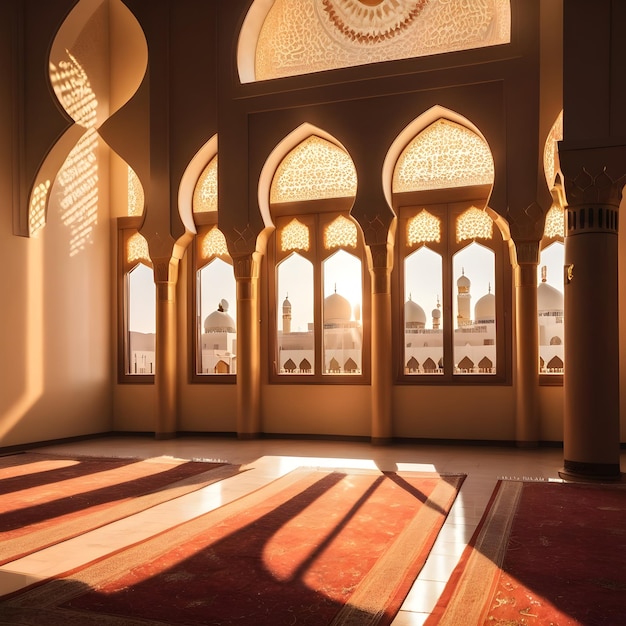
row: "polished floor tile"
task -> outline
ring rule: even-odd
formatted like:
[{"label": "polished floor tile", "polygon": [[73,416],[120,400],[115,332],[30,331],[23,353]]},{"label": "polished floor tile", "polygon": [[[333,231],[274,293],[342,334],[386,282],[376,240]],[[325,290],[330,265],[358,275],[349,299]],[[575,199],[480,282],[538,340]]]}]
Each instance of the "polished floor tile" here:
[{"label": "polished floor tile", "polygon": [[498,480],[505,477],[529,480],[559,480],[563,452],[558,449],[523,450],[483,446],[442,446],[410,445],[374,446],[364,443],[265,439],[248,441],[224,438],[192,437],[161,441],[143,437],[114,437],[42,447],[39,451],[63,454],[148,458],[164,455],[177,458],[221,461],[240,465],[242,470],[238,475],[23,558],[0,566],[0,594],[6,594],[94,560],[200,515],[246,494],[299,466],[334,468],[378,468],[382,470],[419,470],[467,474],[466,478],[427,561],[392,626],[420,626],[433,608],[449,576],[477,526]]}]

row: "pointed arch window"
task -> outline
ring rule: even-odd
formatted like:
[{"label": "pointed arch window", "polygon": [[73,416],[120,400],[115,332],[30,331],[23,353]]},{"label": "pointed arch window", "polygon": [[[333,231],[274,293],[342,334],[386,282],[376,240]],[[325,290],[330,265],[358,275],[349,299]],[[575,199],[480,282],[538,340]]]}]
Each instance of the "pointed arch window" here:
[{"label": "pointed arch window", "polygon": [[356,188],[356,173],[351,160],[343,148],[325,139],[312,135],[289,152],[276,170],[270,191],[271,211],[276,229],[270,241],[268,294],[271,346],[270,372],[272,382],[365,382],[367,374],[368,342],[364,339],[363,320],[368,307],[362,300],[368,278],[364,270],[364,246],[361,231],[349,214]]},{"label": "pointed arch window", "polygon": [[[402,208],[400,221],[401,239],[399,247],[402,305],[398,304],[403,322],[401,332],[402,378],[415,381],[435,376],[440,380],[458,380],[464,378],[502,380],[507,372],[507,356],[502,293],[507,292],[503,274],[506,266],[506,246],[488,213],[480,209],[481,219],[477,221],[473,201]],[[439,242],[427,235],[417,239],[412,233],[413,219],[425,213],[436,218],[442,234]],[[468,229],[471,224],[479,227],[468,237]],[[489,229],[484,217],[491,223]]]},{"label": "pointed arch window", "polygon": [[540,247],[540,256],[537,279],[537,308],[540,363],[539,370],[541,384],[561,385],[563,380],[564,344],[565,335],[564,330],[565,321],[564,310],[564,209],[555,205],[547,212],[543,238]]},{"label": "pointed arch window", "polygon": [[546,214],[543,237],[540,243],[540,255],[537,279],[538,286],[537,302],[539,349],[539,375],[540,384],[549,385],[558,385],[563,384],[564,351],[564,254],[565,220],[564,199],[562,193],[563,187],[558,148],[558,142],[563,139],[563,112],[561,111],[549,132],[544,147],[544,170],[546,181],[555,201]]},{"label": "pointed arch window", "polygon": [[197,232],[192,250],[191,292],[192,296],[192,375],[192,382],[234,382],[237,370],[237,317],[236,282],[231,258],[229,254],[226,240],[217,223],[218,192],[217,179],[218,158],[216,154],[204,168],[195,186],[192,203],[193,214]]},{"label": "pointed arch window", "polygon": [[156,289],[148,243],[133,225],[133,218],[119,218],[120,226],[127,225],[118,229],[119,237],[119,261],[118,322],[120,330],[118,347],[119,381],[136,383],[153,382],[155,370],[156,304]]},{"label": "pointed arch window", "polygon": [[441,118],[419,133],[400,153],[393,175],[393,201],[399,218],[397,254],[397,296],[394,303],[398,313],[397,339],[400,379],[409,382],[491,383],[508,381],[510,377],[511,322],[504,313],[505,303],[511,296],[507,246],[486,204],[494,177],[494,164],[487,144],[480,136],[460,124]]},{"label": "pointed arch window", "polygon": [[[276,334],[276,345],[272,362],[273,380],[284,382],[289,376],[314,381],[338,377],[351,378],[363,378],[363,337],[362,320],[364,279],[363,264],[363,243],[357,226],[346,214],[329,212],[316,214],[301,214],[297,217],[283,216],[276,218],[276,229],[272,251],[275,264],[272,297]],[[285,236],[295,223],[306,245],[295,245],[289,236]],[[306,239],[302,227],[306,227]]]}]

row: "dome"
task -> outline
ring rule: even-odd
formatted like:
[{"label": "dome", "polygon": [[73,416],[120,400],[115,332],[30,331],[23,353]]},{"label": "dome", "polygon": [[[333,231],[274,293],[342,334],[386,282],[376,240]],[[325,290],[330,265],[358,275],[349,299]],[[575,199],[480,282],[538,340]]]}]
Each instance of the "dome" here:
[{"label": "dome", "polygon": [[432,318],[435,319],[439,319],[441,316],[441,310],[438,308],[436,308],[432,310]]},{"label": "dome", "polygon": [[538,285],[537,291],[538,313],[555,312],[563,313],[564,309],[564,296],[559,290],[553,287],[546,282],[543,282]]},{"label": "dome", "polygon": [[232,333],[236,333],[236,324],[232,317],[227,313],[229,306],[228,302],[225,300],[221,300],[217,310],[208,315],[204,322],[204,329],[205,333],[227,332]]},{"label": "dome", "polygon": [[424,327],[426,323],[426,315],[421,306],[409,298],[409,300],[405,302],[405,325],[414,327],[419,326]]},{"label": "dome", "polygon": [[291,304],[287,297],[282,303],[283,313],[291,312]]},{"label": "dome", "polygon": [[495,295],[490,292],[479,299],[476,303],[474,310],[474,318],[476,322],[495,321],[496,315],[496,306]]},{"label": "dome", "polygon": [[350,321],[352,313],[351,306],[348,300],[335,292],[324,299],[324,323],[329,323],[346,322]]}]

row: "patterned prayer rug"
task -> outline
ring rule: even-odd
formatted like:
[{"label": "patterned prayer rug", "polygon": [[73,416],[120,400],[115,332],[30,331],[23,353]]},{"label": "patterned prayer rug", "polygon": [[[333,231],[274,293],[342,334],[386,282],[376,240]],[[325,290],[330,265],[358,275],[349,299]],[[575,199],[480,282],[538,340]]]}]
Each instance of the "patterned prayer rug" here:
[{"label": "patterned prayer rug", "polygon": [[497,486],[489,506],[471,542],[460,561],[427,625],[564,626],[623,625],[626,619],[626,491],[623,486],[533,482],[500,481]]},{"label": "patterned prayer rug", "polygon": [[424,563],[458,491],[464,477],[412,472],[387,473],[363,470],[338,471],[299,469],[244,497],[97,562],[0,602],[0,614],[10,623],[57,625],[180,625],[321,626],[329,624],[389,625]]},{"label": "patterned prayer rug", "polygon": [[222,463],[178,460],[168,457],[160,457],[143,460],[137,459],[52,456],[34,452],[0,457],[0,564],[10,561],[185,494],[237,473],[239,467]]}]

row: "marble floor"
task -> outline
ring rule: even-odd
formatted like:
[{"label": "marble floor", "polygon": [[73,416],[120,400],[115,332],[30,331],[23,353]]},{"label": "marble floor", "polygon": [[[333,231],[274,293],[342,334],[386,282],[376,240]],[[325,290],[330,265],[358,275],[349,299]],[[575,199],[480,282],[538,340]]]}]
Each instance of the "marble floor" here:
[{"label": "marble floor", "polygon": [[12,592],[32,583],[72,569],[227,503],[300,466],[348,468],[378,468],[382,470],[424,470],[445,473],[463,473],[467,476],[436,543],[392,626],[416,626],[422,624],[432,609],[458,559],[477,526],[498,479],[515,478],[530,480],[559,480],[563,450],[551,448],[530,450],[483,446],[406,445],[372,446],[368,443],[262,439],[250,441],[222,438],[193,437],[159,441],[146,437],[112,437],[41,447],[36,450],[65,454],[148,458],[163,455],[184,459],[218,460],[242,465],[246,471],[215,484],[15,561],[0,566],[0,595]]}]

